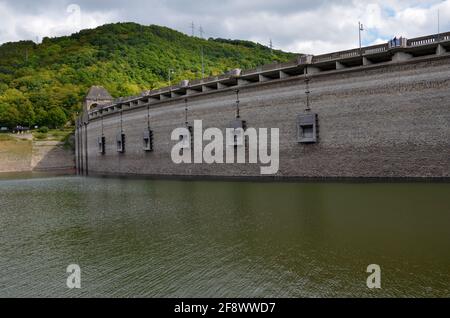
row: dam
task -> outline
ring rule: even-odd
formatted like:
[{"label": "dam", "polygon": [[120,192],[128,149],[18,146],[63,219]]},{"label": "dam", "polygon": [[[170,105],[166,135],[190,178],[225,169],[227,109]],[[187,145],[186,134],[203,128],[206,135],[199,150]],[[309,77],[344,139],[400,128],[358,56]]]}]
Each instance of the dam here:
[{"label": "dam", "polygon": [[177,165],[171,158],[171,151],[175,142],[171,138],[172,131],[179,127],[192,127],[195,120],[202,120],[204,129],[215,127],[224,131],[228,128],[279,128],[279,169],[271,178],[301,179],[306,178],[339,178],[450,179],[450,32],[411,39],[402,38],[383,44],[321,55],[303,55],[288,63],[275,63],[248,70],[237,69],[222,75],[190,81],[186,80],[177,85],[144,92],[140,95],[113,99],[102,87],[93,87],[86,98],[83,113],[76,122],[76,165],[78,173],[84,175],[130,175],[164,177],[262,178],[259,164],[246,163],[222,164],[191,163]]}]

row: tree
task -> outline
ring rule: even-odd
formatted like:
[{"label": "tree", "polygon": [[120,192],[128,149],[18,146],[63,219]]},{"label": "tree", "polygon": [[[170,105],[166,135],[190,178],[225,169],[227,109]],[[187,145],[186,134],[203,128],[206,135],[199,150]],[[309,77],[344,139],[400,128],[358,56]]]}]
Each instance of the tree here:
[{"label": "tree", "polygon": [[35,112],[36,116],[35,119],[35,125],[36,123],[39,127],[44,126],[48,126],[49,124],[49,120],[47,111],[42,108],[37,108]]},{"label": "tree", "polygon": [[3,127],[14,128],[19,122],[19,116],[20,116],[19,112],[15,106],[14,105],[12,106],[5,103],[0,103],[0,126]]},{"label": "tree", "polygon": [[51,127],[56,128],[63,126],[67,121],[67,117],[63,110],[60,108],[53,108],[47,112],[48,116],[47,117]]},{"label": "tree", "polygon": [[18,113],[17,124],[25,126],[28,125],[32,125],[34,122],[35,116],[32,104],[24,94],[20,91],[16,89],[9,89],[4,92],[4,94],[0,96],[0,103],[5,104],[9,109],[10,114],[15,113],[15,109]]}]

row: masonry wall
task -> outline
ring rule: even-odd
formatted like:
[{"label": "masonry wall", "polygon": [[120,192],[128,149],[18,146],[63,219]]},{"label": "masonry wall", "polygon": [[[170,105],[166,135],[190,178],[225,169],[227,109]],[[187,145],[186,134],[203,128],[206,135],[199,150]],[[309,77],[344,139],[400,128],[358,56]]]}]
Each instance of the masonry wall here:
[{"label": "masonry wall", "polygon": [[[323,73],[312,75],[310,85],[312,111],[319,115],[319,140],[317,144],[303,145],[297,143],[296,116],[305,110],[305,85],[303,76],[248,85],[240,87],[241,115],[248,127],[280,128],[280,168],[277,177],[413,177],[450,178],[450,56],[431,58],[419,58],[406,62],[372,66]],[[126,152],[122,154],[116,151],[116,135],[120,130],[120,112],[104,117],[103,124],[106,141],[106,154],[98,154],[97,137],[101,136],[102,124],[100,118],[90,121],[78,140],[78,152],[86,156],[82,143],[87,139],[87,169],[90,174],[120,174],[180,176],[220,176],[253,177],[260,176],[260,164],[214,164],[173,164],[170,155],[172,147],[176,142],[170,140],[172,129],[184,126],[184,98],[178,98],[155,104],[150,108],[151,124],[154,135],[154,152],[143,152],[143,133],[147,126],[147,107],[123,111],[123,130],[126,135]],[[217,127],[224,130],[234,118],[235,104],[235,88],[190,96],[188,119],[191,125],[194,119],[202,119],[204,128]]]}]

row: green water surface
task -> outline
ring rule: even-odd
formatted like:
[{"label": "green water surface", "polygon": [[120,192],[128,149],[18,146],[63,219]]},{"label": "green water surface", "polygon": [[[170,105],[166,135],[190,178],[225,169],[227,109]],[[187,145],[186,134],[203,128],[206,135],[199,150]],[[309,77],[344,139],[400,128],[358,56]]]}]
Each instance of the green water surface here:
[{"label": "green water surface", "polygon": [[[387,297],[450,297],[450,183],[271,183],[198,181],[166,181],[102,178],[62,177],[12,178],[0,178],[0,297],[35,296],[72,297],[86,296],[103,297]],[[380,264],[382,289],[370,291],[366,285],[368,264]],[[81,269],[81,289],[68,290],[66,269],[69,264],[78,264]]]}]

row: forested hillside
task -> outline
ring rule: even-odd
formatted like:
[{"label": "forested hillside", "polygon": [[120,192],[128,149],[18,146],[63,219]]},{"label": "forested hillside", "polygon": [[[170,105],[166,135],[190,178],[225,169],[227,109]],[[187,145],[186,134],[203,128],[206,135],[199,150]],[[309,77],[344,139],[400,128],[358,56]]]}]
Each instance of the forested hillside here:
[{"label": "forested hillside", "polygon": [[18,125],[59,127],[73,120],[76,112],[80,110],[82,100],[91,85],[102,85],[115,97],[136,94],[144,90],[152,89],[168,85],[168,71],[173,68],[172,83],[185,79],[201,78],[201,48],[204,53],[205,76],[216,75],[233,68],[250,68],[275,61],[286,61],[293,58],[293,54],[276,50],[248,41],[218,39],[203,39],[192,37],[165,27],[155,26],[144,26],[133,23],[117,23],[79,32],[70,36],[54,38],[44,38],[40,44],[29,41],[2,44],[0,48],[0,126],[14,127]]}]

